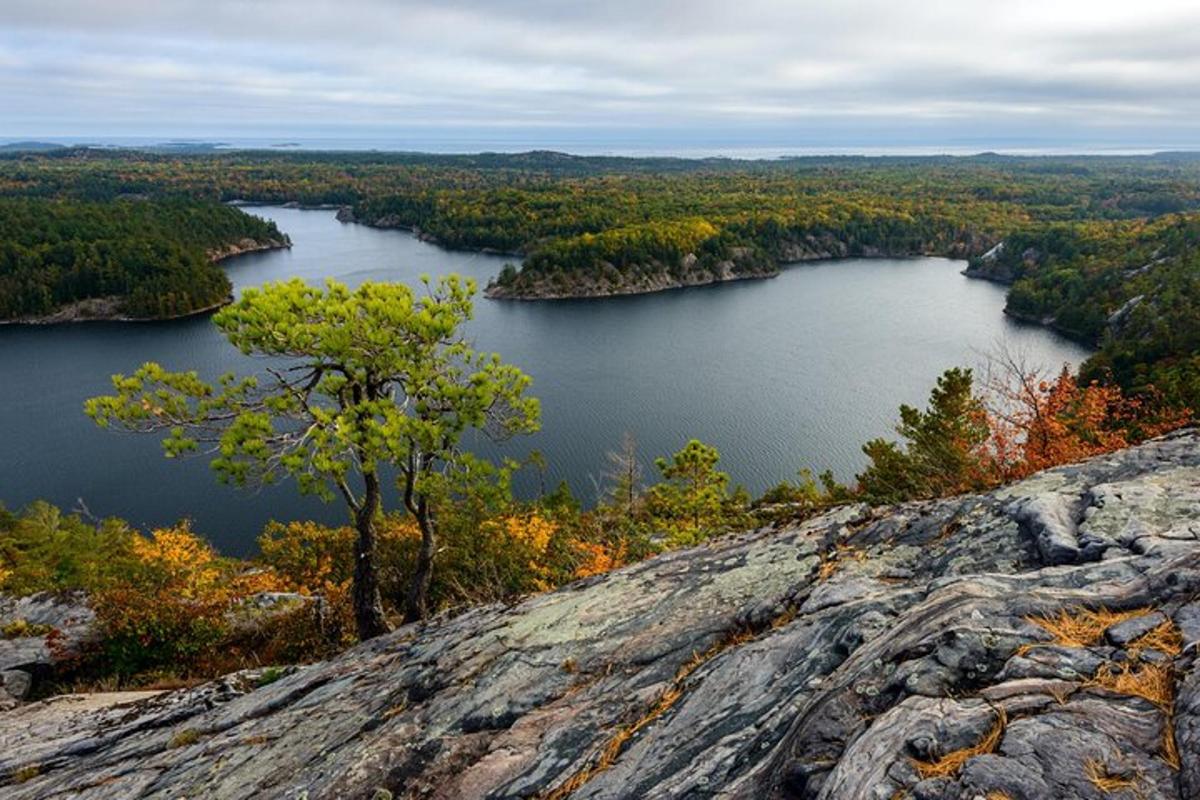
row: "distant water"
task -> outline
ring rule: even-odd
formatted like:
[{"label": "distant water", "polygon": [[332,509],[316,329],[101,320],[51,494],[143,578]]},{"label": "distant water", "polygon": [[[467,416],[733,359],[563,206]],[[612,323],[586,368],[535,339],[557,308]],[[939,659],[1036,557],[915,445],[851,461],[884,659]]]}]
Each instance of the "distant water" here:
[{"label": "distant water", "polygon": [[492,131],[485,135],[446,134],[337,136],[176,138],[141,136],[59,136],[0,139],[0,144],[31,140],[66,145],[92,145],[105,147],[194,149],[199,146],[217,151],[248,149],[283,152],[354,151],[405,152],[442,154],[515,153],[549,149],[581,156],[598,156],[757,159],[810,156],[965,156],[988,152],[1017,156],[1105,155],[1110,156],[1149,155],[1160,151],[1195,149],[1194,144],[1166,142],[1149,145],[1080,145],[1050,146],[1025,142],[981,141],[905,144],[803,144],[784,139],[742,142],[718,135],[708,141],[691,136],[686,139],[691,144],[680,146],[675,136],[660,143],[645,138],[643,131],[625,138],[607,133],[597,137],[550,138],[543,131],[525,134],[518,132],[505,136]]},{"label": "distant water", "polygon": [[[566,478],[585,502],[595,498],[594,482],[626,430],[636,437],[648,474],[654,457],[672,453],[694,436],[717,446],[733,479],[757,493],[806,465],[847,478],[863,465],[860,443],[891,432],[899,402],[922,405],[935,378],[948,366],[974,364],[1002,338],[1046,365],[1077,364],[1087,351],[1043,329],[1018,324],[1003,316],[1004,288],[960,276],[961,262],[924,258],[904,260],[850,260],[789,267],[778,278],[610,300],[531,303],[479,300],[469,330],[480,348],[496,351],[531,374],[543,407],[543,432],[495,450],[479,442],[479,451],[516,456],[540,448],[549,464],[544,481],[549,487]],[[313,518],[340,523],[345,513],[337,506],[298,496],[289,484],[251,493],[218,485],[203,460],[165,461],[156,439],[98,430],[81,413],[84,398],[108,390],[110,373],[131,371],[147,359],[209,375],[261,365],[237,354],[205,318],[162,323],[0,328],[0,500],[14,508],[40,497],[71,509],[80,497],[96,515],[119,515],[143,526],[165,524],[186,515],[226,553],[246,554],[267,519]],[[293,250],[246,255],[225,263],[237,288],[296,275],[315,283],[330,275],[353,285],[368,280],[414,281],[423,273],[459,272],[484,282],[506,262],[500,257],[444,251],[403,232],[336,223],[332,212],[270,208],[245,209],[276,221],[294,240]],[[531,474],[520,489],[534,492],[539,481]]]}]

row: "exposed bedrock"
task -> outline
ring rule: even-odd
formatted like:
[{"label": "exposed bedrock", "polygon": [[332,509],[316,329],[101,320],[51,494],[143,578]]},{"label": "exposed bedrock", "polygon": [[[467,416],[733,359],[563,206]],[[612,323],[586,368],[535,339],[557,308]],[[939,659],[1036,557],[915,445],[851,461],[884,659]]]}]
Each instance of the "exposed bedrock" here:
[{"label": "exposed bedrock", "polygon": [[[70,698],[25,705],[0,716],[0,796],[15,798],[745,798],[872,799],[1200,798],[1200,434],[1185,432],[1089,462],[1051,470],[992,493],[887,508],[843,507],[805,522],[744,533],[667,555],[507,607],[493,606],[403,629],[259,688],[245,675],[121,706],[97,709]],[[1031,620],[1041,617],[1081,619],[1080,609],[1104,610],[1086,641],[1074,641]]]}]

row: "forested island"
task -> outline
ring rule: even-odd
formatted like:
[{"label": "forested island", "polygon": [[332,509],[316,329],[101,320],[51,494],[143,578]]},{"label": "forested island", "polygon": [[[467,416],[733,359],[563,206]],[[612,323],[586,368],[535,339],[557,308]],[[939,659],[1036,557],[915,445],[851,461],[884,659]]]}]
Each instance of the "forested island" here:
[{"label": "forested island", "polygon": [[274,224],[212,201],[118,199],[99,201],[29,197],[0,197],[0,321],[42,323],[108,319],[135,320],[176,318],[216,308],[231,300],[231,282],[215,262],[243,252],[287,246],[288,240]]}]

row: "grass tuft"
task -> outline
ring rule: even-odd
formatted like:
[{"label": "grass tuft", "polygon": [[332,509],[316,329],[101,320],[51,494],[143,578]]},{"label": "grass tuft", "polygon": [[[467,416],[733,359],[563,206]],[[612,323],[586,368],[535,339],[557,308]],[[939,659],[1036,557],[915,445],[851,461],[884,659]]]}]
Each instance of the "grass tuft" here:
[{"label": "grass tuft", "polygon": [[1117,693],[1143,698],[1155,705],[1163,713],[1163,739],[1160,756],[1165,763],[1174,770],[1179,771],[1181,763],[1174,732],[1174,704],[1175,684],[1173,667],[1169,664],[1143,664],[1137,667],[1129,661],[1114,667],[1111,663],[1103,664],[1097,671],[1096,676],[1087,684],[1101,687]]},{"label": "grass tuft", "polygon": [[1120,694],[1140,697],[1147,700],[1166,713],[1171,713],[1174,701],[1174,678],[1172,666],[1168,664],[1137,664],[1127,661],[1116,665],[1109,663],[1102,664],[1087,685],[1098,686]]},{"label": "grass tuft", "polygon": [[1179,629],[1171,620],[1167,620],[1130,644],[1127,649],[1134,655],[1144,650],[1156,650],[1176,658],[1182,653],[1183,645],[1183,638]]},{"label": "grass tuft", "polygon": [[822,554],[821,561],[817,574],[817,580],[821,582],[827,581],[838,571],[841,566],[850,560],[862,562],[868,559],[868,553],[848,544],[837,544],[835,548]]},{"label": "grass tuft", "polygon": [[1173,716],[1168,716],[1164,724],[1164,730],[1161,756],[1163,761],[1173,770],[1177,772],[1181,769],[1181,761],[1174,732],[1174,721]]}]

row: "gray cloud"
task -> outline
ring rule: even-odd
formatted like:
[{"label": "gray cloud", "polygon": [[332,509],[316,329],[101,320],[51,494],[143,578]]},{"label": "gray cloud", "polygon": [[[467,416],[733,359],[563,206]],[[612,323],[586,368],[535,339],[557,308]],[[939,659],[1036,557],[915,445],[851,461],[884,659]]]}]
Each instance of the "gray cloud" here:
[{"label": "gray cloud", "polygon": [[549,2],[545,0],[458,0],[419,2],[283,0],[5,0],[0,35],[0,136],[137,134],[156,136],[351,134],[355,131],[523,137],[531,141],[631,138],[807,146],[977,143],[982,146],[1059,144],[1145,146],[1200,146],[1200,9],[1193,0],[1147,0],[1135,3],[1067,0],[890,0],[797,0]]}]

